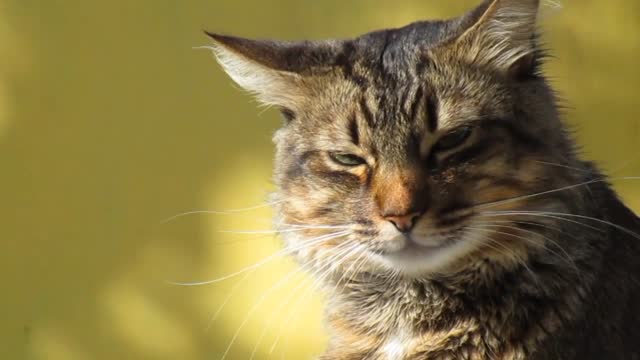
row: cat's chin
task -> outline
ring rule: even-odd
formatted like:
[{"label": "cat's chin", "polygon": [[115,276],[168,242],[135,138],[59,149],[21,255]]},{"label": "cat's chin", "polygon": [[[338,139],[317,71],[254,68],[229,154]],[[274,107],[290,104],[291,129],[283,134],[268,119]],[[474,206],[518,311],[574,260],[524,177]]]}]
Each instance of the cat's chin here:
[{"label": "cat's chin", "polygon": [[423,245],[421,239],[412,239],[408,237],[404,238],[404,246],[396,250],[376,254],[385,266],[408,276],[414,277],[424,275],[441,271],[454,262],[470,252],[474,241],[465,237],[460,237],[456,236],[445,239],[437,245]]}]

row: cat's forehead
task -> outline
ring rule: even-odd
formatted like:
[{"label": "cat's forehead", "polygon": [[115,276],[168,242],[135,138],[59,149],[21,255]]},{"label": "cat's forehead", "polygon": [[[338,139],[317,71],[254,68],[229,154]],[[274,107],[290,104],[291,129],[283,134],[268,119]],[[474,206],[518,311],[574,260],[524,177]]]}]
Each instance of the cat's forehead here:
[{"label": "cat's forehead", "polygon": [[[455,28],[448,22],[425,22],[415,23],[403,28],[383,31],[367,34],[345,45],[341,64],[343,81],[357,86],[354,95],[361,98],[357,107],[366,114],[367,110],[363,103],[367,104],[374,120],[367,123],[375,128],[388,128],[393,125],[406,126],[412,123],[417,126],[424,126],[423,122],[429,120],[428,114],[437,115],[437,128],[444,129],[454,126],[461,119],[470,119],[475,117],[492,116],[505,112],[505,102],[509,96],[509,91],[503,87],[499,79],[483,69],[474,68],[457,59],[458,55],[446,47],[439,46],[451,36]],[[340,84],[339,88],[350,88],[350,85]]]},{"label": "cat's forehead", "polygon": [[455,128],[461,124],[487,117],[502,117],[507,110],[509,93],[495,77],[480,69],[470,67],[440,45],[451,37],[456,28],[448,22],[419,22],[402,28],[374,32],[342,43],[332,76],[318,76],[314,94],[304,111],[308,122],[304,124],[306,137],[314,139],[318,147],[328,149],[338,147],[348,149],[354,142],[361,147],[368,145],[381,154],[389,153],[402,154],[442,132]]},{"label": "cat's forehead", "polygon": [[401,153],[448,130],[481,118],[503,118],[509,110],[509,91],[500,82],[480,71],[459,66],[441,66],[434,68],[425,68],[420,72],[412,71],[416,66],[398,66],[391,72],[384,74],[360,67],[356,64],[346,76],[341,73],[336,77],[327,79],[305,112],[305,117],[300,126],[305,127],[306,139],[313,139],[324,148],[347,147],[355,143],[359,146],[369,146],[382,153]]},{"label": "cat's forehead", "polygon": [[341,151],[369,156],[379,162],[404,163],[413,159],[424,157],[429,147],[444,133],[485,118],[504,118],[509,109],[508,92],[490,78],[461,73],[459,79],[454,79],[451,71],[440,73],[427,71],[422,76],[400,80],[381,79],[366,86],[358,85],[347,79],[340,79],[325,88],[325,101],[316,101],[313,109],[299,125],[304,128],[302,142],[308,149],[330,151]]},{"label": "cat's forehead", "polygon": [[[455,127],[461,123],[487,117],[505,117],[509,113],[511,97],[508,87],[498,79],[481,71],[460,66],[450,66],[446,64],[437,68],[429,68],[416,73],[411,66],[397,67],[393,73],[382,74],[378,73],[363,73],[368,77],[368,81],[348,79],[340,79],[325,87],[329,102],[337,106],[323,109],[340,115],[331,119],[347,119],[355,116],[363,120],[361,125],[375,131],[392,132],[396,129],[407,134],[411,131],[432,133]],[[358,74],[357,68],[352,74]]]}]

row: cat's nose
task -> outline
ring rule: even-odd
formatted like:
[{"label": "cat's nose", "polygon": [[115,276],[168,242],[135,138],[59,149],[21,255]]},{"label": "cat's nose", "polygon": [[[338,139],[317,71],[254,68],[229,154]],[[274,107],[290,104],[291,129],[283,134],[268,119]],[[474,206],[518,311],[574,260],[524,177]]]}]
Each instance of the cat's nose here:
[{"label": "cat's nose", "polygon": [[418,218],[421,214],[416,212],[411,214],[401,215],[394,215],[384,216],[384,219],[392,223],[396,228],[396,229],[402,233],[407,233],[411,231],[415,225]]}]

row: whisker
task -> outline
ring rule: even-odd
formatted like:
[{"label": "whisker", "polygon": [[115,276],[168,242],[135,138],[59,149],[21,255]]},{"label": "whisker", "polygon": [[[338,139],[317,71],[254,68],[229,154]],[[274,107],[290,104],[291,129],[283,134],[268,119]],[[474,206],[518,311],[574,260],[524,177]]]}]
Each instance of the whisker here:
[{"label": "whisker", "polygon": [[[308,298],[313,292],[317,291],[319,287],[331,272],[331,261],[327,261],[323,266],[314,272],[314,276],[316,279],[313,283],[311,288],[305,295],[305,296],[298,300],[298,303]],[[343,263],[346,259],[345,255],[357,248],[359,244],[353,244],[353,241],[351,241],[351,246],[341,251],[335,255],[340,255]],[[275,350],[282,336],[282,332],[281,330],[278,336],[272,345],[269,351],[269,354],[272,354]],[[293,319],[294,315],[298,313],[300,308],[296,304],[296,310],[292,312],[286,320],[285,324],[291,323]],[[319,273],[321,269],[326,269],[320,273]]]},{"label": "whisker", "polygon": [[562,230],[562,229],[542,223],[538,222],[532,222],[513,220],[497,221],[499,220],[493,220],[489,223],[494,224],[506,223],[509,224],[518,224],[534,226],[540,227],[551,230],[554,230],[563,234],[571,236],[572,235],[567,233]]},{"label": "whisker", "polygon": [[[294,315],[298,315],[300,309],[300,305],[306,301],[310,295],[312,295],[316,288],[311,288],[306,291],[304,295],[298,298],[295,302],[293,306],[293,310],[285,320],[284,322],[285,326],[288,324],[294,324],[297,317],[294,319]],[[269,349],[269,355],[272,355],[280,341],[282,337],[283,333],[282,327],[281,327],[277,337]]]},{"label": "whisker", "polygon": [[276,234],[296,232],[300,232],[307,229],[286,229],[282,230],[221,230],[215,231],[219,233],[230,234],[248,235],[265,234]]},{"label": "whisker", "polygon": [[249,359],[249,360],[253,360],[261,343],[263,339],[266,334],[267,329],[270,328],[275,318],[293,299],[300,289],[302,289],[304,285],[306,285],[309,280],[310,279],[306,278],[305,279],[293,289],[292,289],[283,301],[279,305],[264,325],[260,335],[257,340]]},{"label": "whisker", "polygon": [[254,305],[249,311],[236,331],[221,358],[221,360],[225,359],[229,353],[233,345],[244,327],[248,322],[250,318],[261,305],[268,296],[284,284],[290,280],[293,275],[300,273],[301,267],[296,270],[291,272],[267,290],[262,295]]},{"label": "whisker", "polygon": [[637,155],[631,158],[627,159],[624,163],[620,164],[611,170],[609,171],[607,171],[607,173],[612,174],[620,171],[624,169],[630,165],[631,164],[639,160],[640,159],[640,155],[637,154]]},{"label": "whisker", "polygon": [[265,264],[277,258],[304,248],[304,247],[350,234],[349,230],[335,233],[325,235],[308,240],[294,247],[281,250],[254,264],[235,272],[222,277],[211,280],[198,282],[175,282],[169,281],[168,283],[172,285],[183,286],[200,286],[214,284],[235,277],[253,269],[259,268]]},{"label": "whisker", "polygon": [[[533,279],[538,283],[539,279],[531,269],[520,256],[506,246],[497,241],[488,235],[483,237],[479,240],[489,241],[489,243],[484,242],[484,245],[488,246],[494,250],[508,257],[512,257],[531,274]],[[499,249],[491,244],[502,247],[501,248],[507,252],[503,252]],[[470,229],[481,230],[486,230],[478,228],[470,227]]]},{"label": "whisker", "polygon": [[581,222],[568,219],[557,216],[548,215],[540,213],[541,214],[530,213],[526,213],[510,211],[505,211],[503,212],[484,212],[479,214],[480,217],[490,217],[513,216],[536,216],[544,218],[548,218],[567,222],[582,226],[598,232],[603,232],[603,230],[599,228],[585,224]]},{"label": "whisker", "polygon": [[[345,272],[338,282],[336,284],[334,288],[335,290],[339,286],[342,280],[345,279],[348,275],[349,277],[352,270],[354,272],[351,274],[357,274],[367,262],[367,251],[362,249],[360,249],[360,254],[354,261],[352,265],[348,268],[347,268]],[[354,249],[358,251],[358,248]]]},{"label": "whisker", "polygon": [[283,226],[292,228],[311,229],[330,229],[351,228],[352,226],[351,224],[333,225],[324,225],[302,224],[295,224],[279,223],[278,226]]},{"label": "whisker", "polygon": [[595,172],[590,170],[576,167],[570,166],[563,164],[544,161],[542,161],[534,160],[534,162],[545,165],[553,166],[568,169],[587,174],[596,174]]},{"label": "whisker", "polygon": [[627,228],[611,222],[604,220],[588,216],[575,214],[552,212],[521,211],[517,211],[518,213],[536,215],[545,215],[547,214],[560,217],[563,216],[576,218],[593,221],[602,224],[611,226],[639,240],[640,240],[640,234],[634,232]]},{"label": "whisker", "polygon": [[[292,300],[297,292],[310,278],[305,278],[302,284],[293,289],[287,297],[286,301],[281,304],[278,308],[272,315],[268,322],[264,327],[252,353],[250,360],[252,360],[256,353],[260,343],[261,343],[263,338],[266,333],[267,328],[270,327],[273,322],[276,315],[280,313],[285,306]],[[329,266],[334,260],[340,256],[340,253],[331,256],[329,260],[325,266]],[[347,241],[335,247],[334,250],[340,249],[342,247],[347,247],[350,243],[350,241]]]},{"label": "whisker", "polygon": [[223,302],[209,320],[206,330],[209,331],[209,330],[224,308],[235,294],[238,290],[241,284],[248,279],[249,276],[254,273],[258,269],[253,269],[245,274],[231,289],[228,294],[223,301]]},{"label": "whisker", "polygon": [[307,225],[301,224],[297,225],[283,224],[278,225],[285,225],[281,228],[272,229],[266,230],[220,230],[216,231],[219,233],[238,234],[242,235],[263,234],[275,234],[295,232],[300,232],[304,230],[314,230],[337,229],[342,229],[344,230],[353,228],[350,224],[340,225]]},{"label": "whisker", "polygon": [[627,180],[640,180],[640,177],[617,177],[619,178],[603,179],[598,179],[592,180],[577,184],[570,185],[555,189],[532,194],[525,195],[491,202],[479,204],[471,207],[477,209],[481,209],[493,207],[499,205],[506,204],[517,201],[536,197],[541,196],[585,186],[596,183],[606,182],[610,181]]},{"label": "whisker", "polygon": [[[546,249],[559,258],[567,262],[567,264],[575,270],[576,274],[580,275],[580,272],[575,262],[567,252],[561,246],[551,239],[541,234],[535,232],[520,228],[512,226],[498,225],[482,225],[488,227],[494,227],[505,228],[520,231],[531,234],[535,236],[539,236],[552,244],[558,248],[564,253],[564,257],[558,253],[552,250],[545,246]],[[529,242],[535,245],[537,244],[532,240],[525,237],[510,233],[509,232],[495,231],[496,234],[500,234],[513,237],[519,239]]]},{"label": "whisker", "polygon": [[193,215],[201,214],[220,215],[230,215],[259,209],[272,206],[286,201],[288,200],[276,200],[278,201],[268,202],[260,205],[252,206],[244,208],[232,209],[219,211],[211,210],[196,210],[180,213],[163,220],[158,224],[162,225],[182,217]]},{"label": "whisker", "polygon": [[[545,224],[537,222],[530,222],[513,220],[507,221],[498,221],[494,220],[489,223],[494,224],[506,223],[509,224],[518,224],[534,226],[555,231],[563,235],[563,236],[567,236],[575,240],[580,241],[578,237],[559,228]],[[526,231],[526,229],[518,228],[523,231]],[[551,239],[546,238],[550,241]]]}]

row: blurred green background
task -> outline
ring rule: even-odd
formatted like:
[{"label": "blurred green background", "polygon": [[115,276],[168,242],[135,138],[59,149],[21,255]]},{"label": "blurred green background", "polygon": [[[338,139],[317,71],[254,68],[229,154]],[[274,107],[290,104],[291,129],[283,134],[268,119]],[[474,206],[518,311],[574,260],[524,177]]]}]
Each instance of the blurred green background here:
[{"label": "blurred green background", "polygon": [[[270,255],[278,249],[278,239],[268,234],[226,234],[219,230],[269,230],[270,212],[262,208],[225,215],[193,214],[162,223],[163,219],[192,210],[222,210],[259,205],[270,190],[271,135],[281,121],[275,110],[258,110],[254,101],[231,85],[208,51],[191,49],[208,43],[202,29],[248,36],[290,39],[349,37],[377,28],[399,26],[415,20],[457,15],[480,1],[412,0],[291,1],[207,0],[66,1],[0,0],[0,285],[0,359],[219,359],[237,333],[227,359],[246,359],[255,350],[255,358],[306,359],[322,350],[321,298],[288,260],[277,260],[254,272],[212,285],[191,288],[169,285],[166,281],[204,280],[231,273]],[[546,7],[541,20],[545,41],[555,55],[546,68],[556,87],[568,101],[567,121],[573,125],[586,155],[617,176],[640,176],[640,112],[637,102],[640,86],[640,0],[576,0],[566,1],[562,10]],[[615,181],[616,187],[636,210],[640,209],[640,181]]]}]

